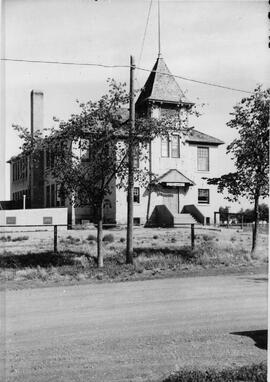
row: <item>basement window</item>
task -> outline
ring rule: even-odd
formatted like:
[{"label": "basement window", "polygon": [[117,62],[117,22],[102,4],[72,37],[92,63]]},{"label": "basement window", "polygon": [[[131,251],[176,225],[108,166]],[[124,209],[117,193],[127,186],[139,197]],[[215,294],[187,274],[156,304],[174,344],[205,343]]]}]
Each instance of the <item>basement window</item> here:
[{"label": "basement window", "polygon": [[139,226],[140,224],[140,217],[134,217],[133,219],[133,223],[135,226]]}]

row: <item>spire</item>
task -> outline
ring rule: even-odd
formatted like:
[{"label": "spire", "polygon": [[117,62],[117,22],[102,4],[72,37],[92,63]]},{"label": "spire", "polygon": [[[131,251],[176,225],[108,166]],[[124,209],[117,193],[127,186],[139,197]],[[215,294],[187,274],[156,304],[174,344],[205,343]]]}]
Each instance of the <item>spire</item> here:
[{"label": "spire", "polygon": [[159,102],[166,103],[181,104],[179,103],[192,104],[186,98],[183,92],[178,84],[176,80],[169,70],[163,58],[162,57],[158,57],[152,70],[145,84],[143,89],[140,94],[136,103],[137,105],[141,104],[146,101],[154,101]]}]

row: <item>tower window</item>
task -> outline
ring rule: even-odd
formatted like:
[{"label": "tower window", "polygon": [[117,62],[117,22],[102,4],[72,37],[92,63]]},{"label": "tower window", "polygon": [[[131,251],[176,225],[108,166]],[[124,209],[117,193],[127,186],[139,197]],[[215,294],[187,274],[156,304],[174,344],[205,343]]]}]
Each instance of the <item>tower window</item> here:
[{"label": "tower window", "polygon": [[172,135],[171,138],[171,157],[175,158],[179,158],[180,156],[180,140],[178,135]]},{"label": "tower window", "polygon": [[161,140],[161,156],[164,157],[169,157],[169,138],[167,137],[162,137]]}]

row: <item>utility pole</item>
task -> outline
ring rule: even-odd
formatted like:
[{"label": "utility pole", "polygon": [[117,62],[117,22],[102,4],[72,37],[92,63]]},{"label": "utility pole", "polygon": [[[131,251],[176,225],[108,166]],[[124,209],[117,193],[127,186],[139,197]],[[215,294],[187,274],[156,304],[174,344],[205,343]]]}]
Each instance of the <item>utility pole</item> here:
[{"label": "utility pole", "polygon": [[129,129],[128,152],[128,183],[127,206],[127,244],[126,263],[133,264],[133,208],[134,186],[134,157],[133,136],[135,128],[135,102],[134,97],[134,74],[135,68],[134,57],[130,55],[130,92],[129,115]]}]

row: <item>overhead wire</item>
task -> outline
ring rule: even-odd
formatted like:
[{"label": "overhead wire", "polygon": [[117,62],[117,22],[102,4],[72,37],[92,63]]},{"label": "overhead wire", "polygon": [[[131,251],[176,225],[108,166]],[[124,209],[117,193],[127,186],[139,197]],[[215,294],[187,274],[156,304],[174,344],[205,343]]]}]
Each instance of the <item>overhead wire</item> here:
[{"label": "overhead wire", "polygon": [[[142,41],[139,57],[138,64],[139,67],[140,65],[142,56],[145,42],[146,35],[149,22],[151,9],[152,7],[153,0],[151,0],[150,3],[148,10],[147,18]],[[141,88],[140,82],[138,76],[135,75],[135,82],[136,82],[139,89]]]},{"label": "overhead wire", "polygon": [[[130,65],[122,65],[102,64],[98,63],[76,62],[61,61],[41,60],[20,59],[6,58],[1,58],[1,61],[14,62],[32,63],[41,64],[67,65],[74,66],[89,66],[93,67],[116,68],[130,68]],[[135,69],[147,72],[151,72],[156,73],[163,75],[169,76],[183,80],[201,84],[214,87],[245,93],[252,94],[252,92],[245,90],[224,85],[214,83],[190,78],[174,74],[167,73],[153,70],[136,66]]]}]

